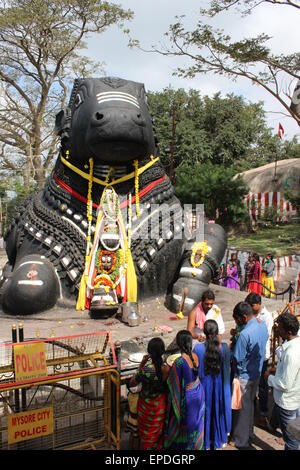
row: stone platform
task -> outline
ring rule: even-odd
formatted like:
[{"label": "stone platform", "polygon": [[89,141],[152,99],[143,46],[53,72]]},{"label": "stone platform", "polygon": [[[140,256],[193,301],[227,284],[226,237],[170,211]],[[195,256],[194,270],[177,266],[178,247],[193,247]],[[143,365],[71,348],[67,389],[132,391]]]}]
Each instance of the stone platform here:
[{"label": "stone platform", "polygon": [[[11,328],[14,323],[22,322],[24,326],[24,339],[35,339],[38,334],[40,338],[54,337],[85,334],[98,331],[110,331],[114,342],[119,341],[123,343],[136,343],[139,350],[144,351],[146,347],[145,343],[153,336],[161,335],[165,341],[166,347],[170,346],[179,330],[187,328],[187,318],[178,321],[175,314],[167,310],[164,306],[164,297],[150,299],[139,304],[139,312],[142,318],[148,315],[149,321],[143,322],[138,327],[131,327],[123,323],[115,316],[108,319],[92,319],[87,311],[79,312],[74,309],[55,308],[41,313],[23,316],[21,311],[17,316],[8,315],[0,309],[0,341],[11,341]],[[221,309],[226,329],[224,340],[229,340],[229,331],[235,325],[232,316],[232,310],[237,303],[245,299],[247,293],[224,288],[220,286],[211,284],[211,288],[216,294],[216,303]],[[264,304],[271,312],[279,310],[285,305],[285,301],[264,299]],[[0,260],[0,270],[6,262],[5,253],[1,249]],[[159,330],[163,326],[167,326],[173,330],[169,334]]]}]

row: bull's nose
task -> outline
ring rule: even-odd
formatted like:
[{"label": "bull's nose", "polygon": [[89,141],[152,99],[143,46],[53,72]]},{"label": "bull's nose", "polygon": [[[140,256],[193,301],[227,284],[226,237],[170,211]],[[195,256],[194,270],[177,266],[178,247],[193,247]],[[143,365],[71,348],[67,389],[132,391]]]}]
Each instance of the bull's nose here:
[{"label": "bull's nose", "polygon": [[116,124],[120,123],[121,124],[133,122],[139,126],[145,127],[146,123],[142,116],[141,112],[134,110],[123,110],[119,109],[111,110],[105,109],[107,110],[97,110],[94,114],[92,121],[94,126],[108,125],[110,122]]}]

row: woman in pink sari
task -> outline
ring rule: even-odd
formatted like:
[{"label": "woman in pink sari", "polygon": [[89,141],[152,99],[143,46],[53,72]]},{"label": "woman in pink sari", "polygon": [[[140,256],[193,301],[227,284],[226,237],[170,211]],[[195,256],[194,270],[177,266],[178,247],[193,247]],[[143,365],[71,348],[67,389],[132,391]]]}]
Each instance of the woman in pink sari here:
[{"label": "woman in pink sari", "polygon": [[258,254],[254,253],[253,256],[253,260],[250,266],[248,277],[248,292],[252,292],[261,295],[262,290],[261,279],[261,274],[262,270]]}]

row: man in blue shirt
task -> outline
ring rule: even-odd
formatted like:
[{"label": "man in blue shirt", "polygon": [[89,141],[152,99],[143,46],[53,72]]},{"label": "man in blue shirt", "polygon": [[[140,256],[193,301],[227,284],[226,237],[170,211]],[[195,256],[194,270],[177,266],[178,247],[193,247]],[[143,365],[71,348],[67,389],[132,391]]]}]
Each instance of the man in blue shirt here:
[{"label": "man in blue shirt", "polygon": [[259,382],[265,354],[265,350],[268,337],[268,331],[264,322],[258,322],[250,305],[246,302],[240,302],[233,309],[233,317],[238,327],[242,327],[233,354],[233,366],[235,370],[235,376],[239,378],[241,390],[242,402],[242,408],[238,412],[233,423],[232,438],[235,446],[240,449],[245,449],[249,447],[249,439],[254,437],[253,431],[254,413],[254,400]]}]

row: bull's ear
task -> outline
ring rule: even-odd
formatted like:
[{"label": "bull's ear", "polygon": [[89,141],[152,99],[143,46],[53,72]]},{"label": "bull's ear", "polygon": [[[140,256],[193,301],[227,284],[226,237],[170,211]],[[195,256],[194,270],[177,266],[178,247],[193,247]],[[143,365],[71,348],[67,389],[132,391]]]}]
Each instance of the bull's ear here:
[{"label": "bull's ear", "polygon": [[55,123],[55,131],[57,135],[60,135],[63,129],[65,120],[65,112],[66,111],[62,110],[60,112],[56,114]]},{"label": "bull's ear", "polygon": [[62,137],[66,137],[66,134],[68,134],[71,126],[71,112],[70,108],[66,108],[65,110],[61,110],[60,112],[56,114],[55,125],[55,130],[56,134]]}]

